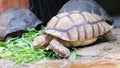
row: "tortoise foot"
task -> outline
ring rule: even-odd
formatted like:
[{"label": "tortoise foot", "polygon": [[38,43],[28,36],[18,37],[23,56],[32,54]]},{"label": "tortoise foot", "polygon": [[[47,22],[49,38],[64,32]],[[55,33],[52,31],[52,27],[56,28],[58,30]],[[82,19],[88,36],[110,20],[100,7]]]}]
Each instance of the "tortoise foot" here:
[{"label": "tortoise foot", "polygon": [[117,38],[110,30],[109,32],[104,34],[104,38],[109,41],[113,41],[117,40]]},{"label": "tortoise foot", "polygon": [[68,48],[65,47],[55,39],[53,39],[50,43],[50,45],[48,45],[47,49],[50,49],[51,50],[61,57],[62,57],[66,58],[70,56],[70,52]]}]

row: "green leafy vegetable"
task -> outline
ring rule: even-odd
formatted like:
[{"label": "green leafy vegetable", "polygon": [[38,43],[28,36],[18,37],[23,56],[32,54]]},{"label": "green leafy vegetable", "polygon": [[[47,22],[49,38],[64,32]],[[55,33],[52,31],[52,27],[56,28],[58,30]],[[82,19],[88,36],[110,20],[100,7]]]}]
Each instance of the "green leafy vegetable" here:
[{"label": "green leafy vegetable", "polygon": [[72,60],[70,61],[75,60],[79,58],[80,58],[80,54],[79,56],[76,52],[76,49],[74,47],[69,58],[69,60]]},{"label": "green leafy vegetable", "polygon": [[[16,62],[16,64],[20,64],[32,62],[35,63],[33,62],[38,62],[42,60],[51,59],[61,59],[60,57],[53,52],[49,50],[46,50],[41,48],[37,49],[33,49],[32,46],[32,42],[34,39],[36,37],[40,35],[41,35],[43,34],[39,32],[34,29],[29,29],[27,33],[25,33],[20,37],[22,38],[16,37],[11,39],[6,42],[0,42],[0,57],[3,58],[8,58]],[[80,57],[80,56],[76,54],[76,50],[74,47],[73,50],[69,58],[70,60],[74,60]],[[44,29],[43,25],[41,28]]]},{"label": "green leafy vegetable", "polygon": [[42,24],[41,29],[42,30],[46,29],[45,28]]},{"label": "green leafy vegetable", "polygon": [[59,58],[60,60],[60,57],[55,54],[51,51],[46,51],[46,50],[41,48],[39,49],[34,50],[32,47],[32,42],[36,36],[38,36],[42,34],[34,29],[29,29],[28,32],[23,34],[21,38],[18,37],[10,39],[8,42],[4,43],[5,42],[0,42],[0,52],[1,50],[0,55],[0,57],[4,58],[8,58],[16,62],[16,64],[26,63],[31,62],[36,62],[47,59],[54,59]]},{"label": "green leafy vegetable", "polygon": [[0,42],[0,47],[5,47],[5,43],[4,42]]},{"label": "green leafy vegetable", "polygon": [[5,48],[6,47],[4,42],[0,42],[0,52],[4,50]]}]

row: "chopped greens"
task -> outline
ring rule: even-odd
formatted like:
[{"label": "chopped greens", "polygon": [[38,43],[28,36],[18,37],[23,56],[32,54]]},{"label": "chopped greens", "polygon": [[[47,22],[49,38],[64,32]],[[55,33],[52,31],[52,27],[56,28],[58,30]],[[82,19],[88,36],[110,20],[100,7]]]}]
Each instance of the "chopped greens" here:
[{"label": "chopped greens", "polygon": [[4,42],[0,42],[0,51],[3,51],[5,48],[6,47]]},{"label": "chopped greens", "polygon": [[5,43],[4,42],[0,42],[0,47],[5,47]]},{"label": "chopped greens", "polygon": [[[50,50],[46,50],[42,48],[36,49],[32,48],[32,42],[36,36],[38,36],[42,34],[43,33],[41,33],[38,31],[34,29],[29,29],[27,33],[25,33],[20,37],[22,38],[16,37],[11,39],[6,42],[0,42],[0,57],[3,58],[10,58],[8,59],[12,60],[16,62],[16,64],[20,64],[32,62],[35,63],[33,62],[38,62],[42,60],[51,59],[61,59],[61,57],[60,57]],[[76,54],[75,49],[76,48],[74,48],[71,53],[70,57],[69,58],[70,60],[74,60],[78,58],[79,56]],[[41,28],[44,29],[43,25]]]},{"label": "chopped greens", "polygon": [[30,29],[29,31],[28,29],[28,32],[23,34],[21,38],[18,37],[10,39],[10,40],[5,43],[4,42],[0,42],[0,57],[4,58],[8,58],[16,62],[16,64],[24,63],[33,62],[37,62],[41,60],[50,59],[52,59],[61,58],[55,54],[51,51],[46,51],[46,50],[41,48],[39,49],[34,50],[32,47],[32,42],[36,36],[38,36],[42,34],[34,29]]},{"label": "chopped greens", "polygon": [[72,48],[71,54],[69,58],[69,60],[71,60],[72,61],[77,59],[81,57],[81,56],[76,53],[76,48]]}]

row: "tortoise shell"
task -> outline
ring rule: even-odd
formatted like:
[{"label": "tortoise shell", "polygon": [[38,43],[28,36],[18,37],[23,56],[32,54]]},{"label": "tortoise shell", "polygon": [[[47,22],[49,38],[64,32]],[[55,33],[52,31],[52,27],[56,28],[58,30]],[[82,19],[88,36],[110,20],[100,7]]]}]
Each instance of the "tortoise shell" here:
[{"label": "tortoise shell", "polygon": [[59,13],[67,12],[76,11],[87,11],[87,12],[96,14],[102,16],[103,18],[108,24],[112,25],[113,23],[113,18],[111,18],[108,14],[96,1],[92,0],[71,0],[69,1],[60,9]]},{"label": "tortoise shell", "polygon": [[61,13],[53,17],[48,23],[45,30],[46,33],[59,38],[66,41],[79,41],[77,40],[83,41],[88,39],[97,38],[97,37],[102,35],[107,32],[111,30],[112,26],[106,23],[102,17],[98,15],[89,13],[89,12],[72,11],[72,12]]},{"label": "tortoise shell", "polygon": [[2,41],[6,40],[6,38],[8,35],[12,37],[17,36],[19,36],[26,31],[27,31],[27,29],[35,28],[43,22],[39,20],[30,10],[26,9],[17,8],[13,8],[11,9],[10,9],[3,13],[0,17],[0,41]]}]

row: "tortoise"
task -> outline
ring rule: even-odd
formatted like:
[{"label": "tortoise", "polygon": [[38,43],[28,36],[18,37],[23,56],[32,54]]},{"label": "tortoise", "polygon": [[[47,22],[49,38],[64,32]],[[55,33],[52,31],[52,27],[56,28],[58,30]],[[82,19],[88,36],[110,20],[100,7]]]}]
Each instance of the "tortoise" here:
[{"label": "tortoise", "polygon": [[109,16],[109,15],[98,3],[94,0],[71,0],[69,1],[64,5],[63,6],[59,11],[58,15],[60,13],[66,12],[77,11],[86,11],[92,14],[93,13],[97,14],[103,17],[103,18],[108,24],[112,25],[114,20],[113,19],[113,18]]},{"label": "tortoise", "polygon": [[52,50],[58,55],[61,57],[65,58],[69,57],[70,53],[70,50],[67,48],[82,46],[88,45],[94,43],[97,39],[99,37],[104,37],[106,39],[110,40],[114,40],[117,38],[112,34],[111,29],[114,27],[110,25],[106,22],[104,20],[102,17],[102,16],[96,14],[92,14],[86,11],[70,11],[72,12],[67,12],[58,14],[51,19],[48,23],[45,29],[46,30],[40,31],[44,34],[39,36],[38,36],[34,39],[33,44],[33,48],[37,48],[41,47]]},{"label": "tortoise", "polygon": [[12,8],[3,13],[0,17],[0,41],[6,41],[11,38],[13,37],[20,36],[29,29],[35,28],[43,22],[39,20],[31,11],[27,9],[17,8]]}]

